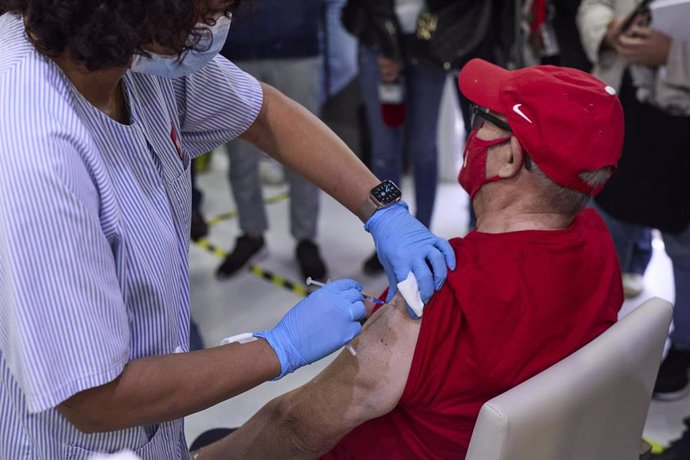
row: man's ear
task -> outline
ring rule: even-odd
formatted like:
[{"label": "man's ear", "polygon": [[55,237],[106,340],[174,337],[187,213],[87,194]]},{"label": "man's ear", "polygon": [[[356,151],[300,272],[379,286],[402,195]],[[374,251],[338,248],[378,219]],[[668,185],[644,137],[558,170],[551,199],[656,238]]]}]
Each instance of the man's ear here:
[{"label": "man's ear", "polygon": [[524,159],[523,149],[518,140],[513,136],[510,141],[509,148],[502,149],[500,153],[500,163],[501,165],[498,170],[497,175],[502,178],[511,178],[518,174],[522,168]]}]

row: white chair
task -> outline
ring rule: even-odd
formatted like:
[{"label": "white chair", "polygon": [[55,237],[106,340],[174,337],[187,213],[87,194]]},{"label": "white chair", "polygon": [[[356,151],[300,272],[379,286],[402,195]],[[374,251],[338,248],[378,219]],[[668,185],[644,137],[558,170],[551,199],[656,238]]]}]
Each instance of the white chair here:
[{"label": "white chair", "polygon": [[642,433],[672,314],[672,304],[659,298],[651,298],[591,342],[565,359],[510,390],[490,400],[483,405],[473,432],[466,460],[630,460],[639,458]]}]

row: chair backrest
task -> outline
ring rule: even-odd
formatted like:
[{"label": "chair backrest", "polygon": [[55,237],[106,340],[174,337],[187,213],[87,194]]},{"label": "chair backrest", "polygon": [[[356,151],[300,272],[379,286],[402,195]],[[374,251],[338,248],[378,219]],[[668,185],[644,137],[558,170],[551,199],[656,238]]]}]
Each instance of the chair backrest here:
[{"label": "chair backrest", "polygon": [[583,460],[638,459],[641,436],[672,315],[672,304],[659,298],[651,298],[584,347],[549,368],[512,389],[483,404],[473,432],[466,460]]}]

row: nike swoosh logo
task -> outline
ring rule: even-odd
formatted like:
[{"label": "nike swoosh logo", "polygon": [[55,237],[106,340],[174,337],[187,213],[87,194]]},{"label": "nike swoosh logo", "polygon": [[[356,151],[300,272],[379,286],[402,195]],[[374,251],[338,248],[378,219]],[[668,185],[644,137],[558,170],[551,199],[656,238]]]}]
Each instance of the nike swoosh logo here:
[{"label": "nike swoosh logo", "polygon": [[520,106],[523,104],[515,104],[513,107],[513,111],[523,118],[531,124],[532,124],[532,121],[520,110]]}]

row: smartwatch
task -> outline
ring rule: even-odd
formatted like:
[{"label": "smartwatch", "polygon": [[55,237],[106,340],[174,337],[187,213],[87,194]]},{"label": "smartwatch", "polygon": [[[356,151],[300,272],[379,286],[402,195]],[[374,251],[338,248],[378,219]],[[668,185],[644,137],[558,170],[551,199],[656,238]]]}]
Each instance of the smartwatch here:
[{"label": "smartwatch", "polygon": [[366,223],[373,214],[378,210],[400,201],[402,195],[401,191],[392,180],[385,180],[370,191],[368,198],[364,201],[357,213],[358,216],[363,223]]}]

